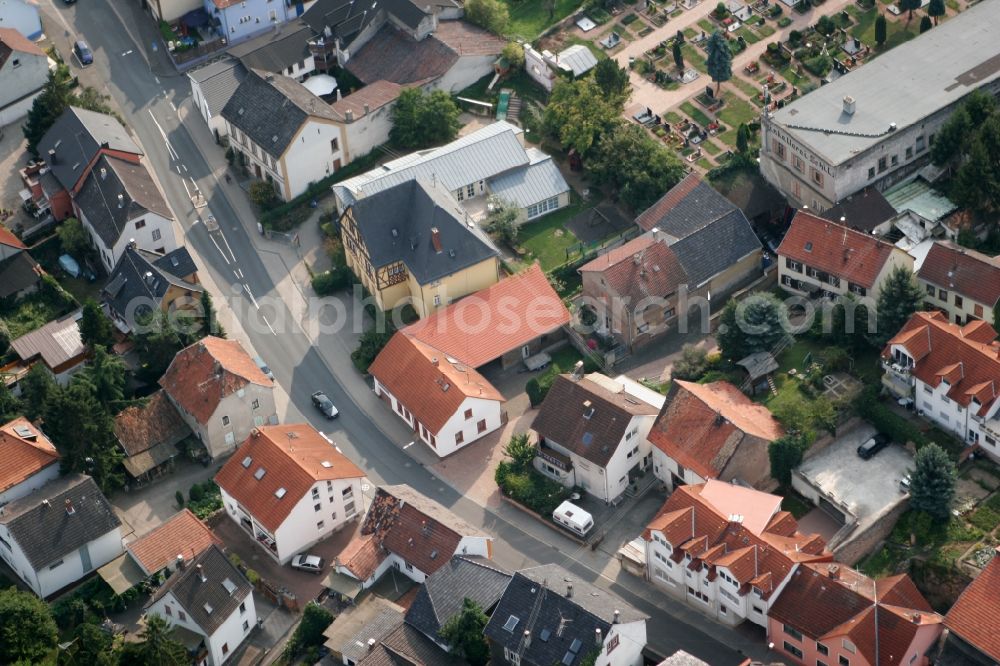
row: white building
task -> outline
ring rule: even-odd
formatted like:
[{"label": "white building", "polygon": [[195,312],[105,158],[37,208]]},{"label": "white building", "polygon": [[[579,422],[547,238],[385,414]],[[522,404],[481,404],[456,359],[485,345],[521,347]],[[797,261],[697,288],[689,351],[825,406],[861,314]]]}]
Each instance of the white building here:
[{"label": "white building", "polygon": [[339,555],[334,563],[334,575],[341,575],[360,582],[363,588],[368,588],[391,568],[419,583],[448,563],[454,555],[477,556],[492,559],[493,549],[492,537],[466,522],[436,502],[405,485],[380,486],[355,537]]},{"label": "white building", "polygon": [[919,414],[958,436],[970,446],[975,445],[996,461],[1000,461],[1000,358],[998,352],[996,330],[984,321],[976,320],[962,326],[949,322],[945,313],[935,312],[917,312],[889,342],[883,354],[883,385],[897,396],[912,399]]},{"label": "white building", "polygon": [[33,0],[4,0],[0,6],[0,28],[8,28],[16,30],[30,40],[38,40],[42,35],[42,26],[37,2]]},{"label": "white building", "polygon": [[984,2],[891,51],[762,118],[760,173],[797,207],[806,205],[819,213],[866,187],[875,186],[881,191],[921,169],[928,161],[929,148],[940,126],[969,92],[980,88],[996,95],[1000,89],[1000,70],[988,64],[1000,55],[1000,42],[996,38],[995,26],[1000,22],[1000,3]]},{"label": "white building", "polygon": [[286,21],[289,17],[290,3],[270,0],[243,0],[236,2],[229,0],[203,0],[204,10],[218,22],[216,29],[219,35],[232,43],[240,41],[267,30]]},{"label": "white building", "polygon": [[222,110],[246,76],[246,69],[237,59],[226,57],[190,71],[187,75],[190,81],[193,103],[209,127],[217,137],[228,136],[228,127],[221,115]]},{"label": "white building", "polygon": [[398,84],[383,80],[374,82],[332,104],[329,109],[338,117],[338,123],[345,138],[344,164],[366,155],[379,146],[387,143],[392,126],[392,110],[402,89]]},{"label": "white building", "polygon": [[73,198],[73,207],[76,215],[88,232],[106,270],[110,273],[133,240],[138,248],[162,254],[176,250],[178,245],[173,228],[173,214],[146,168],[140,163],[101,153]]},{"label": "white building", "polygon": [[194,663],[204,666],[217,666],[226,662],[258,623],[251,584],[235,565],[231,563],[219,547],[212,545],[195,558],[193,562],[184,564],[168,577],[146,606],[146,614],[160,616],[174,628],[176,637],[190,650],[195,653]]},{"label": "white building", "polygon": [[624,376],[613,379],[597,373],[582,376],[563,374],[552,385],[531,427],[537,433],[539,444],[535,467],[568,487],[579,486],[595,497],[606,502],[614,501],[624,493],[630,481],[651,465],[652,459],[648,434],[665,398]]},{"label": "white building", "polygon": [[642,535],[646,543],[647,579],[657,587],[722,623],[736,625],[747,620],[766,628],[768,609],[786,584],[797,563],[832,561],[821,536],[800,534],[795,518],[781,510],[781,497],[720,481],[710,480],[703,484],[678,486]]},{"label": "white building", "polygon": [[228,516],[242,527],[274,558],[283,564],[351,521],[363,511],[361,486],[364,475],[326,436],[306,424],[259,427],[244,441],[215,477],[222,492],[223,502]]},{"label": "white building", "polygon": [[598,61],[587,46],[580,44],[574,44],[554,55],[548,49],[538,52],[528,44],[524,46],[525,63],[525,70],[531,78],[548,91],[551,92],[556,82],[564,77],[578,78],[596,66]]},{"label": "white building", "polygon": [[47,81],[49,70],[48,58],[45,52],[15,29],[0,27],[0,126],[5,126],[21,119],[26,115]]},{"label": "white building", "polygon": [[111,506],[90,477],[79,474],[71,474],[51,481],[40,488],[0,508],[0,556],[33,592],[44,599],[74,583],[123,553],[121,523]]},{"label": "white building", "polygon": [[59,454],[48,438],[35,426],[22,416],[0,426],[0,458],[6,462],[0,469],[0,507],[26,496],[59,476]]},{"label": "white building", "polygon": [[198,342],[178,352],[159,382],[182,417],[213,458],[228,454],[255,429],[269,423],[277,423],[273,381],[264,374],[238,341],[207,336]]}]

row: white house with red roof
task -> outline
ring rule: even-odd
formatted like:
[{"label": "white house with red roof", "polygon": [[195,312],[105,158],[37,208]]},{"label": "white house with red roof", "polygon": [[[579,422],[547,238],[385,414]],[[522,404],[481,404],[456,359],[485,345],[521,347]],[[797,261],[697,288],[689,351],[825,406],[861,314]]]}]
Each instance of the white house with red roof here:
[{"label": "white house with red roof", "polygon": [[[34,101],[41,93],[48,78],[49,70],[49,62],[46,53],[38,46],[12,27],[4,20],[4,27],[0,27],[0,126],[5,126],[23,118],[29,111]],[[4,6],[3,13],[7,12],[8,7]]]},{"label": "white house with red roof", "polygon": [[965,589],[945,616],[944,623],[949,632],[945,648],[938,663],[944,666],[963,666],[970,663],[985,666],[991,666],[1000,662],[1000,634],[997,630],[997,619],[1000,615],[1000,556],[995,552],[993,558]]},{"label": "white house with red roof", "polygon": [[833,298],[849,293],[859,298],[869,297],[875,300],[884,281],[895,268],[900,267],[913,271],[914,259],[903,250],[875,237],[826,220],[801,209],[796,213],[786,234],[777,250],[780,285],[789,292]]},{"label": "white house with red roof", "polygon": [[950,320],[958,325],[981,319],[998,327],[1000,321],[994,321],[996,309],[1000,303],[1000,258],[990,257],[948,241],[936,241],[931,247],[916,274],[917,281],[924,293],[924,309],[936,309],[945,312]]},{"label": "white house with red roof", "polygon": [[808,562],[828,562],[833,560],[821,536],[802,534],[792,514],[781,510],[781,497],[721,481],[709,480],[703,484],[678,487],[647,527],[642,536],[646,544],[647,579],[659,588],[723,623],[733,625],[747,621],[765,627],[769,610],[798,564]]},{"label": "white house with red roof", "polygon": [[238,341],[207,336],[201,340],[178,352],[159,382],[185,422],[202,442],[211,456],[217,458],[233,451],[238,441],[246,440],[253,429],[277,421],[273,381],[265,375]]},{"label": "white house with red roof", "polygon": [[245,530],[271,556],[283,564],[354,519],[362,510],[362,482],[365,474],[342,453],[331,440],[308,424],[286,424],[257,427],[216,475],[227,515]]},{"label": "white house with red roof", "polygon": [[59,465],[60,455],[49,439],[38,428],[22,416],[0,426],[0,460],[4,461],[0,468],[0,507],[25,496],[59,476]]},{"label": "white house with red roof", "polygon": [[897,396],[914,399],[918,413],[945,429],[954,433],[971,446],[976,445],[996,461],[1000,461],[1000,343],[997,339],[997,331],[986,322],[976,320],[962,326],[948,322],[946,314],[935,312],[916,312],[895,336],[890,339],[882,354],[884,372],[881,384]]}]

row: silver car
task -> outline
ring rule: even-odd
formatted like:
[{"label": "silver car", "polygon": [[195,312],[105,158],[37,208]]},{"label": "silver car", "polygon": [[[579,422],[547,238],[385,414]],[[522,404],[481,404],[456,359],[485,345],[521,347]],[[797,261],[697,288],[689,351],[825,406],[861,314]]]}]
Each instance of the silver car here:
[{"label": "silver car", "polygon": [[322,573],[325,566],[325,560],[318,556],[305,553],[302,553],[295,556],[291,562],[291,567],[316,574]]}]

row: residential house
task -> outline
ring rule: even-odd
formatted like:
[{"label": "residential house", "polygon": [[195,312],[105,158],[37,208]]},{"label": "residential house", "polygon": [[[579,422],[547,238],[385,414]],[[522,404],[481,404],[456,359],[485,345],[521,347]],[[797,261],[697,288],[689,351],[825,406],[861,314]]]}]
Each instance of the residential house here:
[{"label": "residential house", "polygon": [[797,211],[778,249],[779,282],[783,288],[793,293],[834,299],[845,294],[850,294],[860,299],[866,298],[877,299],[882,285],[895,268],[913,269],[913,258],[902,250],[878,238],[823,219],[805,211]]},{"label": "residential house", "polygon": [[171,24],[177,21],[190,11],[196,10],[203,7],[202,0],[150,0],[142,6],[148,9],[153,17],[157,22],[161,20]]},{"label": "residential house", "polygon": [[71,376],[83,368],[88,352],[81,338],[78,323],[83,313],[78,310],[70,314],[47,323],[39,328],[11,341],[11,348],[18,357],[20,366],[26,369],[38,362],[42,363],[60,385],[67,385]]},{"label": "residential house", "polygon": [[186,564],[169,576],[145,607],[146,614],[159,616],[170,624],[193,658],[194,663],[217,666],[226,662],[258,623],[252,586],[239,569],[225,556],[220,548],[213,544],[195,558],[191,564]]},{"label": "residential house", "polygon": [[[785,218],[788,208],[785,198],[769,183],[763,179],[757,170],[738,174],[725,182],[715,183],[721,193],[736,206],[742,210],[755,229],[781,227],[785,225]],[[768,246],[765,251],[774,250]]]},{"label": "residential house", "polygon": [[338,119],[337,122],[345,139],[344,152],[345,165],[356,158],[366,155],[376,148],[388,142],[392,124],[392,110],[399,95],[403,88],[398,84],[380,79],[332,103],[330,109]]},{"label": "residential house", "polygon": [[481,373],[479,369],[511,367],[529,357],[566,343],[562,327],[569,323],[571,316],[537,264],[530,268],[462,299],[397,332],[368,369],[374,380],[374,392],[426,442],[438,456],[444,457],[498,429],[506,420],[502,407],[504,398]]},{"label": "residential house", "polygon": [[525,44],[524,49],[525,62],[524,68],[530,77],[550,93],[556,82],[567,78],[572,79],[578,78],[596,66],[598,61],[588,47],[582,44],[573,44],[555,55],[546,49],[540,52],[532,48],[530,44]]},{"label": "residential house", "polygon": [[143,154],[124,126],[112,116],[71,106],[65,110],[43,136],[38,145],[38,154],[44,162],[26,170],[24,181],[38,207],[46,207],[57,221],[76,214],[72,199],[78,192],[99,157],[105,155],[139,164]]},{"label": "residential house", "polygon": [[449,192],[473,222],[481,222],[489,211],[488,199],[493,196],[519,208],[519,223],[534,220],[552,211],[569,206],[571,190],[550,157],[536,148],[525,148],[523,130],[504,121],[498,121],[440,147],[392,160],[375,169],[333,185],[338,211],[342,214],[356,201],[415,179],[421,179]]},{"label": "residential house", "polygon": [[123,553],[121,521],[90,476],[75,473],[57,478],[0,508],[0,556],[30,590],[44,599],[67,587]]},{"label": "residential house", "polygon": [[193,103],[217,139],[228,136],[228,125],[220,113],[246,76],[246,68],[237,58],[225,57],[190,71],[187,75],[190,81]]},{"label": "residential house", "polygon": [[539,443],[535,465],[537,469],[568,487],[581,487],[588,493],[605,502],[615,501],[625,492],[629,483],[651,464],[650,445],[647,436],[664,397],[623,376],[615,380],[597,373],[581,376],[582,370],[574,373],[559,375],[553,383],[531,425]]},{"label": "residential house", "polygon": [[765,406],[755,403],[737,387],[725,381],[702,384],[675,379],[648,435],[652,446],[654,474],[670,488],[683,484],[699,484],[711,479],[730,482],[739,482],[761,488],[771,484],[768,444],[784,435],[784,431]]},{"label": "residential house", "polygon": [[345,666],[356,666],[376,645],[378,641],[391,633],[403,624],[406,609],[382,597],[374,595],[365,595],[355,604],[350,605],[336,616],[334,620],[323,632],[325,638],[324,645],[329,651],[332,663],[341,663]]},{"label": "residential house", "polygon": [[466,663],[463,659],[445,652],[436,644],[407,623],[402,623],[390,633],[379,640],[372,639],[369,643],[371,650],[358,662],[356,666],[395,666],[399,664],[418,664],[422,666],[461,666]]},{"label": "residential house", "polygon": [[264,31],[271,30],[275,26],[284,22],[292,16],[289,3],[270,0],[203,0],[204,10],[211,16],[213,29],[219,36],[226,39],[231,43],[239,42]]},{"label": "residential house", "polygon": [[[655,240],[663,240],[671,247],[687,277],[687,294],[710,300],[728,294],[762,275],[762,248],[744,213],[695,173],[690,173],[635,220],[640,229],[652,233]],[[687,309],[680,314],[686,316]]]},{"label": "residential house", "polygon": [[59,476],[59,453],[42,431],[23,417],[18,417],[0,426],[0,459],[4,460],[4,465],[0,471],[0,507],[26,496]]},{"label": "residential house", "polygon": [[924,308],[941,310],[951,322],[962,324],[982,320],[995,326],[1000,324],[995,319],[1000,303],[1000,260],[963,247],[949,241],[937,241],[931,247],[916,274],[917,281],[925,293]]},{"label": "residential house", "polygon": [[334,563],[334,573],[359,581],[367,589],[391,568],[419,583],[448,563],[454,555],[468,555],[492,559],[493,546],[492,537],[469,524],[435,501],[404,485],[379,487],[354,538],[338,556]]},{"label": "residential house", "polygon": [[837,204],[821,213],[822,218],[866,234],[884,236],[893,229],[893,223],[897,216],[897,211],[881,192],[877,188],[867,187],[859,192],[848,196]]},{"label": "residential house", "polygon": [[1000,347],[995,329],[984,321],[973,321],[963,326],[948,322],[944,314],[936,312],[916,312],[888,343],[882,354],[884,375],[881,384],[896,396],[913,400],[918,413],[943,429],[955,434],[969,445],[974,445],[996,461],[1000,461]]},{"label": "residential house", "polygon": [[783,590],[768,611],[767,638],[772,648],[791,663],[809,666],[819,663],[870,666],[877,664],[908,664],[923,666],[933,663],[929,657],[942,632],[943,617],[934,612],[907,574],[903,574],[875,580],[841,564],[802,563],[797,567]]},{"label": "residential house", "polygon": [[183,419],[214,459],[234,451],[238,441],[246,440],[254,428],[277,422],[273,382],[264,374],[238,341],[208,336],[178,352],[159,382]]},{"label": "residential house", "polygon": [[609,336],[630,350],[644,346],[672,328],[678,319],[679,293],[688,283],[687,276],[677,256],[668,244],[647,233],[599,256],[578,269],[582,277],[583,303],[595,313],[595,330]]},{"label": "residential house", "polygon": [[150,174],[142,164],[102,154],[97,159],[89,174],[73,197],[73,205],[76,215],[88,232],[106,270],[110,273],[131,245],[163,254],[179,248],[173,230],[173,215]]},{"label": "residential house", "polygon": [[400,304],[410,303],[421,318],[455,300],[496,283],[500,277],[498,252],[486,233],[477,225],[467,225],[463,214],[449,193],[433,181],[406,180],[395,186],[355,201],[341,214],[340,223],[347,264],[373,297],[379,308],[388,311]]},{"label": "residential house", "polygon": [[821,535],[802,535],[792,514],[781,510],[781,497],[721,481],[709,480],[703,484],[678,486],[642,534],[646,546],[647,578],[659,588],[724,624],[735,625],[748,621],[763,627],[768,626],[769,611],[798,565],[807,562],[830,562],[832,558]]},{"label": "residential house", "polygon": [[971,663],[983,666],[987,666],[1000,662],[1000,634],[996,630],[994,619],[1000,611],[1000,597],[996,592],[1000,587],[1000,557],[994,555],[988,564],[963,591],[945,617],[944,624],[949,632],[944,652],[938,662],[947,666],[959,666]]},{"label": "residential house", "polygon": [[114,432],[124,454],[123,465],[132,479],[139,482],[145,482],[170,469],[179,451],[177,445],[191,434],[191,430],[162,389],[152,394],[145,405],[127,407],[114,417]]},{"label": "residential house", "polygon": [[[762,117],[760,173],[784,194],[795,208],[806,205],[818,213],[871,185],[882,191],[927,166],[929,149],[939,128],[969,93],[978,89],[995,94],[1000,88],[1000,70],[985,71],[969,79],[967,73],[1000,54],[1000,44],[995,40],[992,28],[1000,18],[1000,6],[983,2],[970,13],[964,12],[942,30],[928,32],[882,55],[878,67],[859,67],[816,91],[816,95],[805,95]],[[908,84],[915,79],[921,82],[918,88]]]},{"label": "residential house", "polygon": [[32,0],[5,0],[0,7],[0,27],[14,29],[31,41],[39,39],[42,35],[42,28],[38,4]]},{"label": "residential house", "polygon": [[184,247],[180,247],[166,254],[142,249],[135,245],[129,244],[111,273],[107,284],[102,290],[103,301],[115,326],[125,334],[134,331],[138,321],[157,312],[170,316],[180,315],[184,311],[190,312],[192,316],[202,316],[201,298],[204,291],[200,283],[196,266],[188,250]]},{"label": "residential house", "polygon": [[244,72],[254,69],[285,76],[301,82],[316,72],[315,63],[309,48],[309,41],[315,34],[304,15],[297,19],[289,21],[265,33],[237,44],[228,50],[229,55],[238,60]]},{"label": "residential house", "polygon": [[323,434],[307,424],[258,426],[214,477],[221,490],[224,507],[229,517],[248,532],[270,555],[283,564],[351,521],[361,512],[363,472],[355,465]]},{"label": "residential house", "polygon": [[0,226],[0,299],[16,299],[36,292],[44,272],[27,250],[27,246],[4,226]]},{"label": "residential house", "polygon": [[567,570],[557,565],[551,564],[516,571],[504,592],[484,631],[491,648],[493,663],[515,666],[549,666],[556,664],[579,666],[593,659],[594,666],[638,666],[643,663],[642,652],[647,642],[646,623],[648,617],[617,596],[575,577]]},{"label": "residential house", "polygon": [[304,192],[309,185],[340,169],[343,165],[343,136],[329,105],[292,78],[251,69],[221,111],[226,123],[231,146],[256,179],[273,183],[280,198],[287,201]]},{"label": "residential house", "polygon": [[[49,70],[48,57],[44,51],[14,28],[0,27],[0,127],[5,126],[20,120],[28,113],[34,101],[40,94],[48,78]],[[0,26],[5,22],[0,21]]]}]

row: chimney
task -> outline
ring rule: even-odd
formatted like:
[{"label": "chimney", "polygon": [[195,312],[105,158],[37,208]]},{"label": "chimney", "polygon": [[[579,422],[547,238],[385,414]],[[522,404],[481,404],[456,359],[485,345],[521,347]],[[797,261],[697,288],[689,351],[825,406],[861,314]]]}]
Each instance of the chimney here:
[{"label": "chimney", "polygon": [[128,242],[128,247],[133,250],[137,249],[137,244],[134,238],[130,238]]},{"label": "chimney", "polygon": [[199,562],[196,566],[198,576],[201,582],[204,583],[208,581],[204,574],[202,565]]},{"label": "chimney", "polygon": [[524,647],[527,648],[530,646],[531,640],[531,634],[530,630],[525,630],[523,634],[524,640]]},{"label": "chimney", "polygon": [[839,566],[835,564],[830,564],[827,568],[829,578],[835,580],[839,580]]},{"label": "chimney", "polygon": [[439,229],[436,227],[432,227],[430,231],[431,231],[432,244],[436,253],[442,253],[442,247]]},{"label": "chimney", "polygon": [[103,166],[100,170],[100,174],[101,180],[105,180],[107,175],[107,170]]},{"label": "chimney", "polygon": [[651,235],[654,240],[659,241],[662,239],[662,233],[658,227],[655,227],[650,230]]},{"label": "chimney", "polygon": [[352,109],[349,109],[345,111],[345,113],[346,121],[350,123],[354,121],[354,114]]},{"label": "chimney", "polygon": [[432,365],[436,367],[439,365],[439,361],[437,357],[433,357],[431,361]]},{"label": "chimney", "polygon": [[373,651],[376,645],[376,640],[373,638],[369,638],[367,642],[367,647],[369,652]]},{"label": "chimney", "polygon": [[598,646],[603,645],[603,637],[601,628],[595,628],[595,641]]},{"label": "chimney", "polygon": [[911,621],[915,624],[920,624],[921,620],[921,614],[918,612],[914,612],[911,616]]},{"label": "chimney", "polygon": [[46,507],[50,507],[50,502],[47,498],[42,500],[42,504]]},{"label": "chimney", "polygon": [[72,502],[70,498],[65,498],[65,509],[67,514],[72,515],[76,512]]},{"label": "chimney", "polygon": [[851,95],[846,95],[843,99],[843,112],[849,115],[854,115],[856,108],[856,101]]},{"label": "chimney", "polygon": [[186,564],[184,557],[181,553],[176,556],[176,564],[177,570],[185,570]]},{"label": "chimney", "polygon": [[566,598],[572,598],[573,594],[573,586],[570,582],[569,584],[567,584]]},{"label": "chimney", "polygon": [[620,611],[616,608],[613,612],[613,624],[618,624],[620,620]]},{"label": "chimney", "polygon": [[118,193],[118,208],[123,208],[124,204],[124,195],[120,193],[119,195]]},{"label": "chimney", "polygon": [[888,132],[892,132],[896,131],[897,127],[897,125],[894,121],[889,123]]},{"label": "chimney", "polygon": [[572,375],[572,378],[575,380],[582,378],[584,373],[584,362],[581,360],[575,363]]},{"label": "chimney", "polygon": [[637,253],[633,255],[633,259],[634,263],[636,266],[640,265],[642,257],[641,253]]},{"label": "chimney", "polygon": [[368,103],[364,103],[363,106],[365,116],[366,115],[368,115],[370,111],[369,105]]}]

